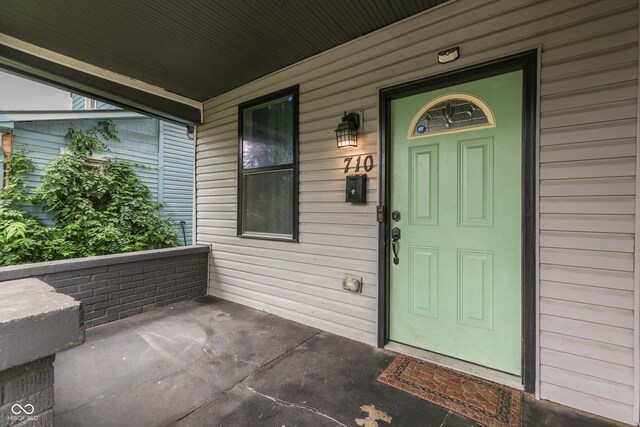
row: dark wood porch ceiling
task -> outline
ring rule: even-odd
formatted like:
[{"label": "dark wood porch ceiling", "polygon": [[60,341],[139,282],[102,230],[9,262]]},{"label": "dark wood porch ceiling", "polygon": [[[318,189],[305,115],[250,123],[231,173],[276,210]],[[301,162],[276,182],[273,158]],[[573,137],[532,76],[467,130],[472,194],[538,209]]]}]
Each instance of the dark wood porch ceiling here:
[{"label": "dark wood porch ceiling", "polygon": [[282,68],[444,2],[440,0],[195,0],[184,1],[162,0],[0,0],[0,32],[50,50],[160,87],[177,94],[199,101],[204,101]]}]

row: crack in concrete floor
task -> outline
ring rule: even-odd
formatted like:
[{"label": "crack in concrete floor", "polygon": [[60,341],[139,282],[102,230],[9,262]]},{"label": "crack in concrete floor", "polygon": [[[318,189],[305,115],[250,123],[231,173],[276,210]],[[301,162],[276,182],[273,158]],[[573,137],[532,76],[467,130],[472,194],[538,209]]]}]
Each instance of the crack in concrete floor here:
[{"label": "crack in concrete floor", "polygon": [[319,411],[319,410],[310,406],[304,405],[288,402],[278,398],[264,394],[248,386],[243,384],[239,384],[240,387],[245,389],[257,395],[270,400],[279,405],[279,406],[288,407],[299,409],[313,413],[320,416],[328,419],[334,422],[343,427],[348,427],[347,425],[332,417]]},{"label": "crack in concrete floor", "polygon": [[[354,421],[362,419],[372,426],[389,425],[385,418],[393,416],[393,423],[401,425],[415,425],[418,419],[422,425],[444,426],[452,421],[455,415],[401,392],[383,385],[375,380],[392,356],[372,347],[228,302],[216,301],[217,310],[203,309],[192,303],[177,305],[168,322],[166,314],[160,311],[130,318],[126,323],[107,325],[93,334],[93,341],[113,350],[96,359],[97,365],[88,363],[87,349],[60,357],[59,363],[64,363],[67,382],[57,380],[58,385],[75,393],[67,392],[67,396],[77,397],[77,390],[91,386],[95,395],[90,402],[55,415],[62,425],[122,425],[123,420],[141,425],[215,425],[218,419],[226,425],[270,425],[267,420],[283,422],[277,425],[355,425]],[[121,372],[107,378],[96,373],[119,366],[123,348],[139,357],[140,369]],[[160,371],[145,364],[148,360],[145,351],[161,355],[156,362],[176,359],[182,363],[177,370],[168,371],[173,365],[159,365]],[[382,418],[363,413],[362,406],[381,411]],[[127,337],[131,329],[144,339],[131,344]],[[120,383],[120,376],[131,379],[139,376],[143,381]],[[217,322],[220,313],[228,313],[225,322]],[[108,384],[95,383],[96,378],[107,380]],[[79,371],[78,358],[86,362]],[[189,355],[176,356],[186,350],[189,346]],[[119,384],[118,393],[113,393],[115,383]],[[204,330],[204,337],[195,329]],[[110,334],[118,336],[114,341]]]},{"label": "crack in concrete floor", "polygon": [[[184,419],[206,406],[214,402],[232,390],[237,386],[248,388],[250,388],[242,383],[263,369],[272,364],[277,363],[280,359],[285,358],[288,354],[297,349],[312,339],[319,335],[322,331],[317,331],[316,333],[274,358],[264,364],[260,365],[231,386],[217,394],[211,399],[207,401],[178,418],[174,423],[176,423]],[[209,360],[213,360],[210,357]]]}]

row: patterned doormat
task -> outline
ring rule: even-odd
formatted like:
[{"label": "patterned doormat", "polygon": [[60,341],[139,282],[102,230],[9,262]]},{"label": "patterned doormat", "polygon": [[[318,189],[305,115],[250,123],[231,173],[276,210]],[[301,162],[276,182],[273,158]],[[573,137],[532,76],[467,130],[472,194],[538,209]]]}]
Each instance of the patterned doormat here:
[{"label": "patterned doormat", "polygon": [[520,427],[522,410],[522,392],[490,381],[475,377],[431,363],[403,355],[399,355],[380,376],[377,380],[448,409],[473,420],[483,425],[493,427]]}]

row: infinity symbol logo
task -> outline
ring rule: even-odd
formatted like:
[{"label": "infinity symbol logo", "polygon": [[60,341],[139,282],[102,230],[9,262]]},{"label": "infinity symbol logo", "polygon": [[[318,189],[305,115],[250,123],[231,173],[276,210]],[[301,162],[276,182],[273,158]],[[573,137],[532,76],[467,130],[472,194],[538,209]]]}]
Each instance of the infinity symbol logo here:
[{"label": "infinity symbol logo", "polygon": [[33,414],[33,413],[35,409],[33,405],[31,404],[26,404],[24,407],[19,404],[14,404],[11,408],[12,413],[15,415],[19,415],[21,412],[26,414],[29,415]]}]

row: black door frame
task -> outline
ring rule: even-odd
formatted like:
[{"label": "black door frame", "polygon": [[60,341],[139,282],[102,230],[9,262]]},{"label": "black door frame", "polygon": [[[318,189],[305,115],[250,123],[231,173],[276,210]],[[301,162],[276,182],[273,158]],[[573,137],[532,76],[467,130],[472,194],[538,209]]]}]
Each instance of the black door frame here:
[{"label": "black door frame", "polygon": [[533,50],[505,58],[382,89],[379,94],[379,111],[380,163],[379,178],[381,183],[380,206],[383,212],[378,232],[379,245],[378,274],[378,347],[384,347],[389,340],[389,301],[390,297],[389,254],[389,233],[390,169],[390,108],[392,100],[424,92],[519,70],[523,70],[523,91],[522,170],[523,176],[522,187],[522,281],[523,285],[522,300],[522,379],[525,391],[530,392],[535,391],[536,367],[536,197],[536,128],[537,106],[537,50]]}]

